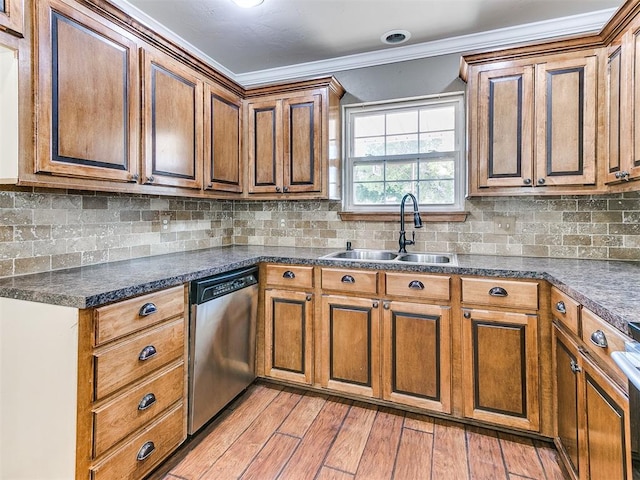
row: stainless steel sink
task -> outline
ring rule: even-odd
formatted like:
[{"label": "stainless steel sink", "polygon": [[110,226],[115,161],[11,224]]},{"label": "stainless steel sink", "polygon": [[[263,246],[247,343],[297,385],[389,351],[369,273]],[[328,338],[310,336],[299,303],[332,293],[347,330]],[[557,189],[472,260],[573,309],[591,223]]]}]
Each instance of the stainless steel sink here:
[{"label": "stainless steel sink", "polygon": [[407,254],[403,254],[397,258],[397,261],[404,262],[427,264],[457,264],[457,260],[455,255],[447,254],[414,253],[409,253]]},{"label": "stainless steel sink", "polygon": [[365,261],[374,262],[397,263],[395,262],[422,264],[427,265],[444,265],[457,266],[457,257],[455,254],[433,253],[398,253],[393,251],[381,250],[355,249],[357,250],[347,250],[330,253],[321,258],[349,261]]},{"label": "stainless steel sink", "polygon": [[398,253],[390,251],[376,250],[346,250],[332,253],[324,256],[323,258],[350,260],[386,261],[390,261],[395,259],[398,257]]}]

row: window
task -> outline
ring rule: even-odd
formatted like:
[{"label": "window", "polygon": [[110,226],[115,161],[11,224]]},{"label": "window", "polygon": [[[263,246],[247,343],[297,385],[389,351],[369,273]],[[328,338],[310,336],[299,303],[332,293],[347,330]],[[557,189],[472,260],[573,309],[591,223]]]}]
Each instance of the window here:
[{"label": "window", "polygon": [[343,210],[354,212],[375,212],[396,211],[404,194],[413,193],[419,201],[421,211],[444,212],[461,212],[464,207],[464,97],[462,93],[442,95],[384,102],[348,105],[344,108],[345,134],[345,173]]}]

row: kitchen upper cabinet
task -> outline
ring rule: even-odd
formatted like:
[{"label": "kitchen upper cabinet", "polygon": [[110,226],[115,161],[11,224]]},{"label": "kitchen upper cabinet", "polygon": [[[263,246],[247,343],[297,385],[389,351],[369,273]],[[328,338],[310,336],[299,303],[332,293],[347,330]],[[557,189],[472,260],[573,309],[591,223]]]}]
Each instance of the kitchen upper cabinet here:
[{"label": "kitchen upper cabinet", "polygon": [[593,191],[597,185],[596,170],[596,141],[599,123],[597,110],[598,98],[598,50],[591,50],[570,54],[561,54],[527,60],[474,65],[469,68],[469,143],[470,195],[574,193]]},{"label": "kitchen upper cabinet", "polygon": [[35,173],[126,182],[135,182],[138,177],[139,124],[138,47],[134,39],[118,28],[97,17],[90,16],[58,0],[38,2],[37,19],[37,59],[38,99]]},{"label": "kitchen upper cabinet", "polygon": [[339,101],[345,90],[331,77],[320,81],[289,85],[291,88],[274,93],[268,89],[250,93],[245,102],[245,127],[246,141],[244,146],[247,169],[247,191],[249,195],[265,199],[308,198],[339,198],[340,151],[340,124]]},{"label": "kitchen upper cabinet", "polygon": [[143,129],[144,133],[143,149],[144,173],[141,183],[195,189],[202,189],[203,150],[203,111],[204,83],[191,69],[159,52],[143,51],[144,83]]},{"label": "kitchen upper cabinet", "polygon": [[242,193],[243,189],[243,175],[241,151],[242,105],[241,97],[220,86],[205,81],[204,126],[204,190],[211,191]]},{"label": "kitchen upper cabinet", "polygon": [[450,310],[449,306],[441,306],[393,301],[383,302],[382,364],[382,399],[445,413],[451,413],[451,385]]},{"label": "kitchen upper cabinet", "polygon": [[320,357],[322,366],[319,381],[321,386],[334,390],[371,397],[380,397],[380,301],[373,299],[332,295],[323,295],[322,300]]},{"label": "kitchen upper cabinet", "polygon": [[606,167],[606,181],[609,185],[618,183],[621,187],[625,186],[627,181],[640,178],[640,68],[640,19],[635,19],[619,39],[610,46],[607,61],[607,123],[608,161]]},{"label": "kitchen upper cabinet", "polygon": [[16,35],[21,37],[24,29],[24,0],[0,0],[0,30],[4,30],[11,34]]},{"label": "kitchen upper cabinet", "polygon": [[268,100],[248,103],[249,129],[248,154],[250,178],[249,193],[286,193],[320,192],[322,183],[320,172],[321,160],[321,147],[320,143],[321,129],[320,117],[321,113],[321,94]]}]

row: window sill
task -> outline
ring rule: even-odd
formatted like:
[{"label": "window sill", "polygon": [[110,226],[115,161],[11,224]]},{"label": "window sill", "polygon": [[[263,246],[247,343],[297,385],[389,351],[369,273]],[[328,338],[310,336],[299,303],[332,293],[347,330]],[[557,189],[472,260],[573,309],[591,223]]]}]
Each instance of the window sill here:
[{"label": "window sill", "polygon": [[[399,213],[393,212],[337,212],[342,221],[354,221],[377,222],[398,221]],[[420,212],[423,223],[452,222],[464,222],[469,212]],[[405,212],[405,218],[409,221],[413,221],[413,211]]]}]

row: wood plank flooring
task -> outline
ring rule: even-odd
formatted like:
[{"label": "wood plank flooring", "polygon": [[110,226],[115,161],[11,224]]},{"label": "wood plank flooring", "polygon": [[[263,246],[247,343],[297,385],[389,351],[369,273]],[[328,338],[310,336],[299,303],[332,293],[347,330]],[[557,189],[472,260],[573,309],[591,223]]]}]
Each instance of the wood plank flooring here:
[{"label": "wood plank flooring", "polygon": [[550,444],[443,420],[309,392],[300,391],[266,383],[258,383],[253,385],[211,424],[189,442],[151,476],[149,480],[223,480],[227,479],[284,480],[521,480],[566,480],[554,450]]}]

